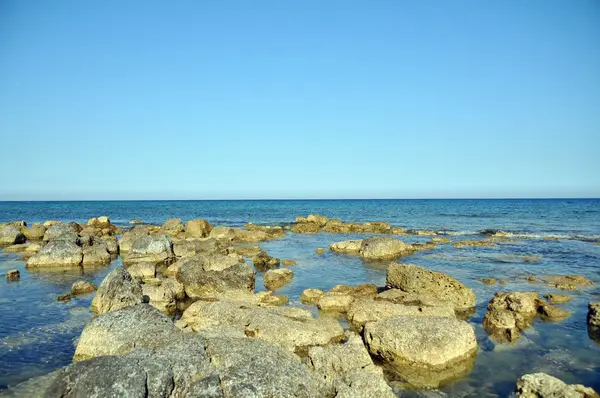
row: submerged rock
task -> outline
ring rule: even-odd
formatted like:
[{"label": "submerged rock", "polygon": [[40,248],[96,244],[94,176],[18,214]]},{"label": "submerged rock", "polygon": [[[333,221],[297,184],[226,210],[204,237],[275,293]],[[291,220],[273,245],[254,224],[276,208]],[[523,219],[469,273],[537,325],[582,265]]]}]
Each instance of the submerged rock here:
[{"label": "submerged rock", "polygon": [[296,260],[286,259],[285,259],[281,261],[282,265],[287,266],[296,266],[297,264]]},{"label": "submerged rock", "polygon": [[582,385],[568,385],[559,379],[544,373],[535,373],[522,376],[517,382],[515,392],[517,398],[557,398],[561,397],[570,398],[596,398],[600,397],[593,389]]},{"label": "submerged rock", "polygon": [[569,312],[565,310],[548,304],[549,305],[542,305],[538,307],[538,312],[544,320],[553,321],[559,321],[570,316]]},{"label": "submerged rock", "polygon": [[142,290],[138,280],[134,279],[124,267],[117,267],[107,275],[101,284],[91,304],[91,311],[96,315],[118,310],[127,307],[142,303],[144,300]]},{"label": "submerged rock", "polygon": [[315,253],[321,255],[325,253],[325,249],[323,248],[317,248],[315,251]]},{"label": "submerged rock", "polygon": [[452,317],[399,316],[375,322],[370,322],[365,325],[364,338],[370,353],[383,360],[392,372],[396,373],[404,382],[410,386],[421,388],[437,387],[443,382],[468,372],[473,365],[478,346],[472,326],[465,322]]},{"label": "submerged rock", "polygon": [[365,259],[372,260],[378,260],[393,259],[413,252],[412,246],[392,237],[380,236],[372,237],[362,240],[359,255]]},{"label": "submerged rock", "polygon": [[545,282],[551,287],[552,287],[564,290],[576,290],[584,288],[593,285],[592,281],[583,276],[573,275],[567,275],[565,276],[553,276],[540,278]]},{"label": "submerged rock", "polygon": [[457,242],[456,242],[452,245],[456,248],[477,247],[495,247],[496,245],[497,244],[492,241],[488,240],[465,240]]},{"label": "submerged rock", "polygon": [[269,290],[274,290],[282,286],[291,281],[294,276],[294,274],[291,270],[283,268],[285,269],[280,269],[268,270],[264,275],[264,286]]},{"label": "submerged rock", "polygon": [[408,293],[425,293],[453,306],[456,310],[467,310],[474,307],[476,303],[476,298],[474,292],[455,279],[445,274],[439,272],[431,271],[419,266],[411,264],[405,264],[393,263],[388,266],[386,282],[387,286],[391,288],[396,288]]},{"label": "submerged rock", "polygon": [[8,270],[6,274],[6,280],[11,281],[15,281],[20,280],[20,274],[19,270],[13,269],[12,270]]}]

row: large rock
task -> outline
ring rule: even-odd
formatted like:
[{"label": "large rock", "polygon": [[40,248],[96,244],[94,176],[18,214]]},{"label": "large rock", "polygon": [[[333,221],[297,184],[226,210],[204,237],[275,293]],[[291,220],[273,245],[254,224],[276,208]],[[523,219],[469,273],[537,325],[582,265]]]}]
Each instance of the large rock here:
[{"label": "large rock", "polygon": [[196,301],[182,314],[181,321],[194,331],[209,330],[216,327],[229,326],[241,331],[250,337],[266,340],[291,351],[303,352],[312,346],[324,345],[343,339],[343,329],[337,320],[330,318],[314,318],[310,312],[298,308],[282,307],[259,307],[240,302],[226,301],[210,302]]},{"label": "large rock", "polygon": [[181,219],[177,218],[170,218],[165,222],[161,228],[161,231],[166,234],[174,236],[184,231],[184,227]]},{"label": "large rock", "polygon": [[112,259],[108,246],[105,240],[97,237],[90,237],[84,238],[83,236],[80,240],[82,248],[83,257],[82,264],[84,267],[91,266],[97,266],[106,265],[110,263]]},{"label": "large rock", "polygon": [[157,309],[148,304],[139,304],[108,312],[96,317],[85,327],[79,339],[73,359],[75,362],[106,355],[124,355],[137,348],[156,348],[166,345],[169,340],[173,338],[173,334],[177,332],[172,321]]},{"label": "large rock", "polygon": [[203,219],[194,219],[188,221],[185,226],[185,232],[187,236],[198,238],[207,237],[211,231],[212,227],[210,223]]},{"label": "large rock", "polygon": [[20,244],[26,242],[26,236],[22,233],[20,228],[15,226],[9,225],[0,228],[0,245],[7,245]]},{"label": "large rock", "polygon": [[227,254],[227,247],[220,241],[213,238],[204,238],[200,239],[193,239],[173,242],[173,248],[174,254],[178,257],[189,257],[200,253],[207,254],[211,254],[215,253],[222,254]]},{"label": "large rock", "polygon": [[413,251],[412,245],[403,242],[397,239],[385,236],[375,236],[377,237],[372,237],[362,240],[362,241],[359,253],[363,258],[370,260],[379,260],[392,259],[412,253]]},{"label": "large rock", "polygon": [[455,279],[443,273],[431,271],[413,264],[405,264],[393,263],[388,266],[386,282],[387,286],[391,288],[396,288],[408,293],[425,293],[451,305],[458,310],[467,310],[473,308],[476,303],[476,298],[474,292]]},{"label": "large rock", "polygon": [[588,307],[587,323],[588,329],[588,334],[591,339],[599,343],[600,343],[600,302],[589,302]]},{"label": "large rock", "polygon": [[279,267],[280,265],[280,259],[268,255],[265,251],[261,251],[260,253],[253,258],[253,263],[256,269],[260,271],[261,270],[266,270]]},{"label": "large rock", "polygon": [[124,232],[119,241],[119,248],[122,253],[127,253],[130,249],[134,241],[138,239],[139,237],[146,236],[150,234],[150,229],[146,226],[134,226],[131,230]]},{"label": "large rock", "polygon": [[77,236],[82,229],[82,228],[79,224],[72,222],[68,223],[63,223],[55,224],[49,227],[46,231],[43,238],[44,241],[49,241],[54,240],[64,235],[73,235]]},{"label": "large rock", "polygon": [[317,307],[321,310],[327,312],[331,312],[346,313],[350,307],[351,303],[356,299],[352,296],[347,294],[341,293],[329,293],[329,292],[317,299]]},{"label": "large rock", "polygon": [[361,248],[362,240],[348,240],[334,243],[329,246],[329,250],[334,252],[348,254],[358,254]]},{"label": "large rock", "polygon": [[177,274],[178,281],[182,283],[188,296],[192,298],[202,298],[204,295],[222,291],[238,289],[243,290],[253,291],[255,286],[255,274],[251,267],[245,263],[240,263],[236,258],[217,254],[207,255],[200,254],[182,261]]},{"label": "large rock", "polygon": [[511,342],[517,340],[520,336],[522,331],[529,327],[531,323],[537,314],[539,307],[544,304],[537,292],[516,292],[506,293],[498,292],[490,301],[488,305],[488,310],[483,321],[483,326],[487,333],[495,340],[499,342]]},{"label": "large rock", "polygon": [[324,347],[311,347],[308,352],[309,366],[322,376],[324,381],[333,387],[336,391],[336,397],[387,397],[392,398],[396,397],[389,385],[385,381],[382,370],[374,364],[360,337],[353,333],[346,333],[347,341],[342,344],[334,344]]},{"label": "large rock", "polygon": [[209,234],[209,237],[216,239],[230,242],[234,240],[236,236],[236,231],[234,228],[223,226],[217,226],[213,227]]},{"label": "large rock", "polygon": [[164,313],[169,314],[175,313],[177,301],[185,297],[185,293],[183,285],[173,278],[168,278],[161,281],[160,285],[152,285],[146,284],[142,285],[143,295],[149,299],[149,303]]},{"label": "large rock", "polygon": [[593,389],[582,385],[569,385],[557,378],[544,373],[535,373],[533,374],[527,374],[521,377],[517,382],[515,392],[517,398],[596,398],[600,397]]},{"label": "large rock", "polygon": [[40,223],[35,223],[29,228],[21,229],[21,230],[24,234],[26,236],[27,240],[42,240],[44,236],[46,231],[46,227],[45,227]]},{"label": "large rock", "polygon": [[294,276],[293,270],[285,269],[276,269],[274,270],[268,270],[264,275],[264,286],[269,290],[274,290],[282,286],[291,281]]},{"label": "large rock", "polygon": [[91,311],[95,314],[101,314],[122,309],[123,308],[142,303],[144,300],[142,289],[138,280],[133,278],[124,267],[117,267],[110,273],[106,277],[101,284],[91,304]]},{"label": "large rock", "polygon": [[127,255],[123,260],[125,264],[132,264],[136,262],[152,262],[157,263],[166,262],[173,259],[175,257],[173,252],[171,239],[167,236],[163,235],[155,235],[157,236],[146,235],[137,238],[133,243]]},{"label": "large rock", "polygon": [[292,226],[291,229],[293,232],[301,234],[312,234],[317,233],[321,231],[321,227],[318,223],[312,222],[304,222],[300,223],[297,223]]},{"label": "large rock", "polygon": [[350,306],[348,312],[348,322],[353,329],[361,331],[366,323],[399,316],[424,316],[447,317],[455,317],[454,310],[450,307],[442,307],[444,306],[435,307],[412,305],[396,304],[392,302],[381,300],[375,300],[367,298],[355,299]]},{"label": "large rock", "polygon": [[371,354],[381,359],[407,384],[414,387],[424,388],[437,387],[445,381],[466,373],[472,368],[477,350],[477,343],[472,326],[465,322],[452,317],[405,316],[384,319],[380,321],[367,323],[364,329],[364,338]]},{"label": "large rock", "polygon": [[83,258],[83,252],[82,247],[78,245],[79,241],[57,239],[49,242],[44,246],[40,250],[37,254],[28,259],[27,264],[27,268],[50,267],[73,267],[81,265]]},{"label": "large rock", "polygon": [[119,253],[119,246],[117,237],[112,235],[105,235],[100,238],[105,242],[108,251],[111,255],[115,255]]},{"label": "large rock", "polygon": [[93,292],[97,290],[97,286],[87,281],[77,281],[72,284],[71,291],[71,295],[75,296],[78,295],[85,294]]},{"label": "large rock", "polygon": [[156,264],[151,262],[141,262],[132,265],[126,269],[132,277],[142,280],[150,279],[156,277]]}]

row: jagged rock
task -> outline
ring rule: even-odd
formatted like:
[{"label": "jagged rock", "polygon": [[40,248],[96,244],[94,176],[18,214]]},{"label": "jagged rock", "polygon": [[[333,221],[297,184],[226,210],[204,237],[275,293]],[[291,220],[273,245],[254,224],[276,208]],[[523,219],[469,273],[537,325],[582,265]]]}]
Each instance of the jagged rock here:
[{"label": "jagged rock", "polygon": [[329,246],[329,250],[337,253],[352,254],[358,254],[361,248],[362,240],[348,240],[334,243]]},{"label": "jagged rock", "polygon": [[301,302],[307,304],[314,304],[316,305],[320,298],[324,296],[325,292],[323,290],[308,288],[310,289],[305,289],[302,293],[300,299]]},{"label": "jagged rock", "polygon": [[138,281],[132,277],[124,267],[117,267],[110,273],[106,277],[101,284],[91,304],[91,311],[95,314],[102,314],[138,304],[144,301],[142,289]]},{"label": "jagged rock", "polygon": [[11,245],[24,243],[26,240],[26,236],[22,233],[20,228],[15,226],[9,225],[0,228],[0,245]]},{"label": "jagged rock", "polygon": [[370,260],[382,260],[395,258],[412,253],[413,251],[412,245],[403,242],[388,236],[376,236],[368,238],[362,240],[361,247],[359,253],[363,258]]},{"label": "jagged rock", "polygon": [[177,277],[178,281],[183,284],[187,295],[192,298],[201,298],[206,294],[238,289],[243,290],[253,291],[255,286],[255,274],[251,267],[245,263],[240,263],[237,259],[230,256],[225,256],[217,254],[207,255],[200,254],[189,258],[181,263]]},{"label": "jagged rock", "polygon": [[466,310],[474,307],[476,303],[476,298],[474,292],[455,279],[443,273],[431,271],[421,267],[411,264],[405,264],[393,263],[388,266],[386,283],[388,287],[396,288],[408,293],[425,293],[451,305],[458,310]]},{"label": "jagged rock", "polygon": [[153,278],[156,276],[156,264],[151,262],[143,262],[139,263],[136,263],[126,269],[132,277],[137,278],[143,280]]},{"label": "jagged rock", "polygon": [[8,270],[6,274],[6,280],[11,281],[15,281],[20,280],[20,274],[19,270],[13,269],[12,270]]},{"label": "jagged rock", "polygon": [[538,307],[538,313],[541,315],[543,319],[551,321],[558,321],[570,316],[569,312],[560,308],[550,305],[542,305]]},{"label": "jagged rock", "polygon": [[60,240],[56,239],[49,242],[44,246],[40,250],[37,254],[28,259],[26,267],[30,268],[45,267],[69,267],[80,266],[83,259],[83,252],[82,247],[77,244],[78,241],[64,240]]},{"label": "jagged rock", "polygon": [[207,221],[203,219],[194,219],[188,221],[185,226],[185,232],[187,236],[199,238],[207,237],[210,233],[212,229],[211,224]]},{"label": "jagged rock", "polygon": [[146,284],[142,285],[143,295],[149,298],[149,303],[164,313],[171,314],[176,310],[176,300],[185,298],[185,293],[184,286],[176,280],[172,278],[168,278],[161,281],[160,285],[150,285]]},{"label": "jagged rock", "polygon": [[73,283],[71,289],[71,293],[73,296],[78,295],[85,294],[93,292],[97,290],[97,286],[87,281],[78,281]]},{"label": "jagged rock", "polygon": [[249,337],[266,340],[291,351],[300,352],[311,346],[325,345],[343,338],[343,327],[333,318],[314,318],[310,312],[298,308],[282,307],[257,307],[246,303],[222,301],[212,302],[196,301],[182,314],[181,321],[194,331],[205,330],[222,326],[230,326],[242,331]]},{"label": "jagged rock", "polygon": [[593,389],[582,385],[568,385],[559,379],[544,373],[536,373],[522,376],[517,382],[515,392],[517,398],[557,398],[561,397],[568,398],[598,398],[599,396]]},{"label": "jagged rock", "polygon": [[291,281],[294,276],[294,274],[291,270],[283,268],[284,269],[272,269],[267,271],[264,275],[264,286],[269,290],[274,290],[282,286]]},{"label": "jagged rock", "polygon": [[483,321],[483,326],[487,333],[495,340],[499,342],[511,342],[517,340],[520,336],[521,331],[529,327],[538,310],[538,307],[544,303],[539,298],[538,293],[532,292],[518,292],[504,293],[498,292],[490,301],[488,305],[488,310]]},{"label": "jagged rock", "polygon": [[268,255],[265,251],[261,251],[260,253],[253,258],[253,264],[257,270],[266,270],[279,267],[280,265],[280,259]]},{"label": "jagged rock", "polygon": [[161,228],[161,230],[164,234],[168,234],[169,235],[174,236],[184,231],[184,227],[181,219],[177,218],[168,218]]},{"label": "jagged rock", "polygon": [[140,237],[145,236],[150,234],[150,229],[146,226],[134,226],[131,230],[124,232],[119,241],[119,247],[122,254],[127,253],[130,249],[134,241]]},{"label": "jagged rock", "polygon": [[25,235],[27,240],[43,240],[46,231],[46,227],[39,223],[35,223],[29,228],[21,229],[21,231]]},{"label": "jagged rock", "polygon": [[125,258],[123,260],[124,264],[128,265],[138,262],[151,262],[158,263],[168,261],[174,259],[174,254],[172,250],[172,243],[170,237],[163,235],[152,236],[150,235],[146,235],[137,238],[133,243]]},{"label": "jagged rock", "polygon": [[472,326],[465,322],[452,317],[404,316],[399,316],[375,322],[370,322],[365,325],[364,332],[364,338],[370,353],[380,358],[409,385],[415,387],[426,388],[437,387],[446,380],[464,374],[470,370],[474,362],[474,357],[477,351],[477,343]]},{"label": "jagged rock", "polygon": [[568,302],[572,299],[572,297],[568,295],[551,294],[547,294],[543,297],[551,304],[560,304]]}]

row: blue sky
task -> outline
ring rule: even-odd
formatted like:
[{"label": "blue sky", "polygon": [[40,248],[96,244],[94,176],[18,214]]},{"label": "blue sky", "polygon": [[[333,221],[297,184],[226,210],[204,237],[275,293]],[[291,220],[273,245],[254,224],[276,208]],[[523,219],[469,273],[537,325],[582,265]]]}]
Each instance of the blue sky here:
[{"label": "blue sky", "polygon": [[600,4],[596,1],[294,1],[16,1],[0,1],[0,107],[1,167],[0,200],[95,199],[319,198],[542,197],[600,197]]}]

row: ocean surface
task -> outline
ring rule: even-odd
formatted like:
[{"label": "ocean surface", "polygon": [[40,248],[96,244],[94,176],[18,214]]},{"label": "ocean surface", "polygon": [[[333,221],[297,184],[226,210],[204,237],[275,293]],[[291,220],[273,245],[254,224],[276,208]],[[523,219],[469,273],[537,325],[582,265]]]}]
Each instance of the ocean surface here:
[{"label": "ocean surface", "polygon": [[[571,383],[580,383],[600,390],[600,346],[588,337],[586,325],[587,303],[600,297],[600,199],[520,200],[301,200],[219,201],[115,201],[83,202],[0,202],[0,222],[24,220],[29,224],[51,220],[85,222],[92,217],[107,215],[115,225],[127,228],[129,220],[140,219],[149,224],[162,224],[167,218],[176,217],[185,221],[195,218],[204,218],[214,225],[241,226],[248,222],[269,225],[290,225],[298,215],[320,214],[350,222],[383,221],[406,228],[434,230],[450,236],[453,241],[464,239],[481,239],[483,230],[501,230],[521,235],[520,239],[492,247],[455,248],[451,245],[439,245],[435,250],[418,252],[401,260],[449,274],[474,290],[477,296],[477,312],[468,320],[475,328],[480,348],[475,366],[469,375],[442,388],[446,396],[473,397],[504,397],[510,394],[518,377],[525,373],[546,372]],[[99,284],[110,270],[122,262],[119,258],[109,266],[89,274],[29,272],[18,254],[0,252],[0,390],[33,377],[44,374],[70,363],[77,339],[90,316],[88,309],[92,296],[76,298],[67,303],[56,302],[57,296],[68,292],[73,281],[84,279]],[[364,263],[360,258],[334,254],[316,255],[315,249],[338,241],[367,236],[334,234],[299,235],[289,232],[285,238],[259,244],[273,256],[297,261],[292,282],[276,292],[290,296],[290,305],[298,305],[301,292],[307,288],[328,289],[338,284],[374,283],[384,287],[386,264]],[[497,344],[489,340],[481,325],[488,302],[497,291],[529,291],[571,294],[574,300],[561,306],[571,312],[571,316],[560,322],[544,322],[538,318],[516,343],[511,345]],[[531,274],[538,276],[568,274],[583,275],[595,282],[594,286],[585,290],[564,292],[539,284],[529,284],[526,279]],[[21,270],[21,281],[8,283],[3,276],[12,267]],[[487,286],[477,279],[485,277],[508,279],[507,285]],[[407,236],[398,238],[408,242],[426,242],[432,238],[424,236]],[[262,273],[257,273],[257,290],[263,290]],[[537,261],[525,262],[531,256],[537,256]]]}]

